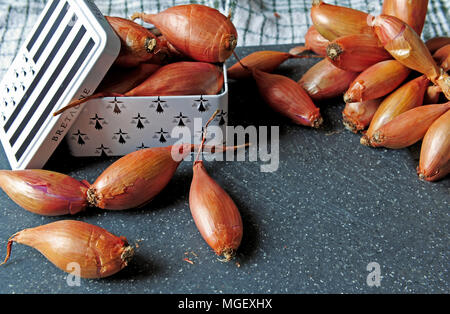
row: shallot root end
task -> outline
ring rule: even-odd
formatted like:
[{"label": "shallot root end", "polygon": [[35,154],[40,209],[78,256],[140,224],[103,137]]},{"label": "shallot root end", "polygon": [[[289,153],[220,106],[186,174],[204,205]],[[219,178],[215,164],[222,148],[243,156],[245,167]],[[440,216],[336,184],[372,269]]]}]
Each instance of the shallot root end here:
[{"label": "shallot root end", "polygon": [[225,256],[224,257],[224,258],[218,260],[222,262],[228,262],[232,260],[235,256],[236,255],[236,251],[234,249],[228,248],[223,250],[221,255]]}]

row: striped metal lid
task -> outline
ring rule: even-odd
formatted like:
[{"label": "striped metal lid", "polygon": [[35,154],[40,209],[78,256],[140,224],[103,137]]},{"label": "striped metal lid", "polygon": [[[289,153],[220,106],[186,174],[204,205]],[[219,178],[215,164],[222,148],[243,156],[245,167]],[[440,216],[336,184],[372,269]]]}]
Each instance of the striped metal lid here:
[{"label": "striped metal lid", "polygon": [[47,4],[39,19],[21,48],[0,84],[0,138],[12,169],[42,168],[63,138],[78,115],[78,109],[70,110],[62,115],[55,117],[51,113],[68,104],[71,100],[92,94],[116,58],[120,50],[120,41],[102,14],[91,0],[50,0]]}]

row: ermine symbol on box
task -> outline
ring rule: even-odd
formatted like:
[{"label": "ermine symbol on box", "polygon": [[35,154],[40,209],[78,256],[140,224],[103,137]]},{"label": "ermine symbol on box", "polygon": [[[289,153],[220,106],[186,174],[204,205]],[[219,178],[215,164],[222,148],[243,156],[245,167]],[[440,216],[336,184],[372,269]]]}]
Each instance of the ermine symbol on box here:
[{"label": "ermine symbol on box", "polygon": [[144,124],[148,124],[150,123],[147,119],[146,117],[141,116],[141,115],[139,112],[137,116],[132,118],[132,124],[136,124],[136,128],[140,129],[144,129]]},{"label": "ermine symbol on box", "polygon": [[164,109],[166,108],[167,109],[168,107],[167,102],[163,100],[160,99],[160,96],[158,96],[157,100],[152,101],[152,105],[151,103],[150,108],[155,108],[156,106],[156,112],[160,114],[164,113]]}]

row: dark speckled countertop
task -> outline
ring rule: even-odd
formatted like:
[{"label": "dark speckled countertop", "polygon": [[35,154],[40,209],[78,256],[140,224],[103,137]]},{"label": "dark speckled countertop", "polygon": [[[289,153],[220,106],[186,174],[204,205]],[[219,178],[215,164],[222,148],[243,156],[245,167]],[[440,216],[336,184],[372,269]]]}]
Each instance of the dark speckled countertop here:
[{"label": "dark speckled countertop", "polygon": [[[0,293],[7,293],[247,293],[449,293],[449,194],[450,182],[448,178],[436,183],[420,182],[415,171],[420,149],[419,144],[402,150],[370,149],[359,144],[360,136],[343,129],[341,113],[344,105],[340,98],[319,104],[325,122],[323,127],[317,130],[295,125],[275,114],[262,102],[253,83],[229,81],[229,125],[262,126],[280,125],[280,165],[276,173],[259,172],[262,162],[206,162],[208,173],[227,190],[240,209],[244,224],[244,235],[236,262],[221,263],[202,239],[193,222],[188,205],[188,196],[192,172],[192,163],[182,163],[169,185],[153,202],[142,208],[124,211],[106,211],[95,209],[70,217],[41,217],[21,209],[1,191],[0,198],[0,251],[4,257],[8,237],[20,230],[62,219],[76,219],[98,225],[117,235],[126,236],[131,243],[138,243],[137,254],[128,267],[114,276],[100,280],[81,280],[81,286],[69,286],[66,281],[66,274],[55,267],[34,249],[18,244],[13,246],[12,259],[0,268]],[[72,158],[63,143],[44,168],[66,173],[80,180],[85,179],[91,182],[116,158]],[[277,71],[297,80],[318,59],[294,59],[284,63]],[[367,285],[368,265],[371,261],[380,264],[381,278],[380,287]],[[5,154],[0,150],[0,168],[9,169]],[[237,52],[241,57],[260,48],[239,48]],[[263,48],[288,51],[291,46],[268,46]],[[183,261],[187,256],[194,264]]]}]

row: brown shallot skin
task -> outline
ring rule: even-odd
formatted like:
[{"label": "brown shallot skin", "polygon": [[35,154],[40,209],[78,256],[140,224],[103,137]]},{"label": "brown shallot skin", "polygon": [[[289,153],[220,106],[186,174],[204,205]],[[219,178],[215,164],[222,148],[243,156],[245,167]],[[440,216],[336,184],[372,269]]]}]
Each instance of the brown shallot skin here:
[{"label": "brown shallot skin", "polygon": [[367,34],[374,37],[373,31],[370,26],[368,26],[367,21],[368,13],[345,7],[328,4],[320,0],[313,0],[312,3],[311,14],[311,18],[315,28],[323,37],[330,41],[332,41],[340,37],[355,34]]},{"label": "brown shallot skin", "polygon": [[305,46],[297,46],[291,49],[290,49],[289,53],[296,55],[308,50],[312,51],[318,55],[325,57],[326,55],[326,49],[330,41],[323,37],[316,29],[313,25],[308,28],[307,34],[306,32],[305,37]]},{"label": "brown shallot skin", "polygon": [[298,82],[300,84],[313,100],[321,100],[341,96],[348,88],[351,82],[357,77],[358,72],[346,71],[336,67],[329,60],[325,59],[318,62],[307,71]]},{"label": "brown shallot skin", "polygon": [[446,72],[437,65],[428,49],[418,35],[411,27],[401,20],[395,17],[386,15],[379,15],[370,22],[373,26],[375,33],[385,48],[393,57],[404,65],[425,75],[436,85],[440,86],[445,96],[450,100],[450,78]]},{"label": "brown shallot skin", "polygon": [[329,43],[329,40],[328,40],[320,34],[314,26],[310,26],[305,36],[305,46],[310,50],[321,56],[326,56],[326,48]]},{"label": "brown shallot skin", "polygon": [[406,23],[419,35],[421,34],[425,21],[427,12],[428,0],[383,0],[382,14],[387,15],[394,16],[400,19]]},{"label": "brown shallot skin", "polygon": [[224,78],[222,69],[216,65],[203,62],[196,62],[182,61],[168,64],[160,68],[141,84],[133,89],[125,93],[125,96],[164,96],[187,95],[217,95],[221,90],[224,83]]},{"label": "brown shallot skin", "polygon": [[450,37],[435,37],[426,41],[425,44],[426,46],[432,54],[442,47],[447,45],[450,44]]},{"label": "brown shallot skin", "polygon": [[73,101],[68,105],[54,112],[53,115],[56,116],[71,108],[78,106],[90,100],[105,97],[112,97],[110,96],[118,97],[123,96],[123,94],[139,85],[160,68],[160,65],[142,63],[137,66],[124,73],[123,68],[114,68],[109,71],[96,90],[92,95]]},{"label": "brown shallot skin", "polygon": [[84,222],[73,220],[62,220],[33,228],[29,228],[18,232],[11,237],[8,242],[8,246],[7,255],[3,264],[7,262],[10,256],[12,243],[15,242],[29,246],[37,250],[41,253],[58,268],[66,272],[72,272],[71,263],[76,263],[80,268],[80,277],[85,278],[102,278],[110,276],[116,273],[127,266],[134,253],[134,249],[129,245],[124,237],[118,237],[110,233],[104,229]]},{"label": "brown shallot skin", "polygon": [[154,73],[162,66],[155,64],[142,63],[137,66],[126,71],[122,68],[115,68],[110,70],[97,88],[93,96],[99,93],[125,93],[139,85]]},{"label": "brown shallot skin", "polygon": [[[185,144],[171,145],[173,146],[147,148],[134,152],[128,154],[118,159],[102,172],[102,173],[90,187],[87,193],[87,200],[92,205],[103,209],[118,210],[123,210],[143,206],[149,202],[162,191],[172,178],[182,160],[195,149],[197,145]],[[237,148],[228,146],[217,147],[206,147],[217,152]]]},{"label": "brown shallot skin", "polygon": [[[133,208],[143,205],[150,201],[158,194],[159,194],[172,178],[182,159],[176,161],[172,155],[172,146],[166,147],[157,147],[144,149],[130,153],[122,157],[106,168],[91,186],[87,193],[89,202],[94,206],[104,209],[117,210],[121,210]],[[180,146],[181,153],[187,155],[190,151],[187,146]]]},{"label": "brown shallot skin", "polygon": [[210,7],[198,4],[182,5],[174,6],[156,14],[135,13],[131,19],[139,18],[146,22],[155,26],[176,49],[184,55],[198,61],[215,63],[220,62],[225,62],[231,55],[237,44],[238,34],[231,20],[215,9]]},{"label": "brown shallot skin", "polygon": [[433,57],[437,64],[439,64],[444,71],[446,71],[450,70],[450,44],[449,44],[442,47],[436,51],[433,55]]},{"label": "brown shallot skin", "polygon": [[439,86],[431,85],[429,86],[428,86],[425,94],[423,103],[426,104],[435,104],[439,102],[440,95],[442,92],[441,88]]},{"label": "brown shallot skin", "polygon": [[[250,54],[240,60],[240,62],[237,62],[227,70],[227,74],[228,78],[235,79],[247,79],[252,78],[252,71],[249,69],[257,69],[269,73],[273,71],[284,62],[289,59],[294,58],[302,58],[305,56],[297,56],[289,53],[278,51],[257,51]],[[243,64],[246,68],[241,65]]]},{"label": "brown shallot skin", "polygon": [[406,83],[392,93],[383,100],[376,112],[365,135],[361,139],[361,144],[366,145],[370,145],[370,142],[375,132],[381,127],[402,113],[419,106],[423,104],[424,95],[430,81],[423,75]]},{"label": "brown shallot skin", "polygon": [[450,171],[450,111],[447,112],[441,116],[435,121],[433,123],[427,131],[423,139],[421,148],[419,165],[417,169],[417,172],[420,178],[427,181],[436,181],[445,177]]},{"label": "brown shallot skin", "polygon": [[450,107],[450,102],[443,104],[435,104],[416,107],[399,115],[389,122],[380,127],[373,135],[370,141],[370,145],[374,147],[384,147],[396,149],[408,147],[408,146],[412,145],[423,138],[428,129],[434,121],[447,111]]},{"label": "brown shallot skin", "polygon": [[88,182],[81,182],[67,175],[47,170],[32,169],[26,170],[0,170],[0,186],[11,199],[18,205],[27,210],[36,214],[48,216],[54,216],[70,214],[75,214],[84,210],[88,205],[86,197],[89,186]]},{"label": "brown shallot skin", "polygon": [[189,196],[189,206],[195,223],[203,238],[218,256],[224,256],[226,262],[230,260],[235,256],[236,251],[240,245],[243,234],[243,225],[240,213],[236,205],[227,192],[214,180],[209,176],[202,161],[195,161],[193,168],[193,176]]},{"label": "brown shallot skin", "polygon": [[183,61],[181,62],[176,62],[165,65],[159,68],[140,84],[125,93],[109,92],[101,92],[79,100],[75,101],[53,113],[54,116],[58,115],[67,110],[95,98],[108,97],[147,96],[167,96],[190,95],[214,95],[219,93],[222,89],[224,82],[223,70],[216,65],[202,62],[193,62]]},{"label": "brown shallot skin", "polygon": [[369,125],[382,100],[381,98],[362,102],[346,103],[345,107],[342,113],[343,117],[343,123],[346,128],[352,132],[355,133],[362,131]]},{"label": "brown shallot skin", "polygon": [[116,33],[119,37],[121,42],[121,50],[118,57],[115,62],[115,65],[126,67],[133,67],[143,62],[149,61],[160,48],[158,44],[158,40],[156,36],[148,30],[140,25],[130,20],[118,17],[105,16],[105,17]]},{"label": "brown shallot skin", "polygon": [[327,58],[337,67],[348,71],[361,72],[365,70],[369,67],[381,61],[392,59],[392,56],[383,48],[376,37],[362,34],[358,34],[356,35],[350,35],[342,37],[336,39],[327,46]]},{"label": "brown shallot skin", "polygon": [[282,75],[266,73],[255,69],[253,72],[253,76],[256,82],[260,94],[264,101],[276,111],[289,118],[297,124],[317,128],[322,124],[323,120],[320,114],[320,110],[316,107],[311,98],[308,94],[298,83],[287,77]]},{"label": "brown shallot skin", "polygon": [[396,60],[385,60],[387,61],[382,61],[368,68],[359,74],[350,85],[349,88],[344,95],[344,100],[346,103],[353,102],[360,102],[383,97],[398,87],[408,76],[411,72],[411,70]]}]

